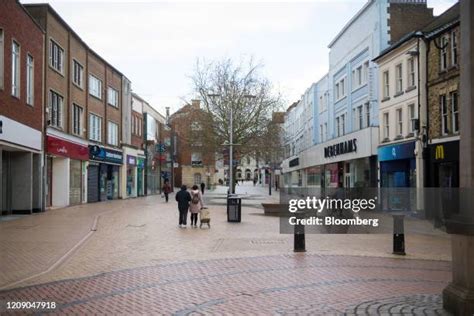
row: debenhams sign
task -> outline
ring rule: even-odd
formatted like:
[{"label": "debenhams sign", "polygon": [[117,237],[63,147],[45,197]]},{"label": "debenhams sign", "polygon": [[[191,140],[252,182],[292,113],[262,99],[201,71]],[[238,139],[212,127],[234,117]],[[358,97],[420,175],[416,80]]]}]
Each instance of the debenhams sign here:
[{"label": "debenhams sign", "polygon": [[344,154],[355,152],[357,152],[357,141],[356,139],[352,139],[350,140],[344,141],[324,148],[324,157],[327,158],[335,157]]}]

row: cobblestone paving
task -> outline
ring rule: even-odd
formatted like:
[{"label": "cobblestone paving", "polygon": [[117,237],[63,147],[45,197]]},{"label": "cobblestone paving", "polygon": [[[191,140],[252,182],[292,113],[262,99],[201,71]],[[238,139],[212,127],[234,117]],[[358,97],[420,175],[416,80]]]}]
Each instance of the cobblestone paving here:
[{"label": "cobblestone paving", "polygon": [[443,261],[407,260],[384,258],[370,258],[354,256],[331,256],[297,254],[287,255],[221,259],[170,263],[105,273],[88,277],[59,281],[0,292],[0,301],[48,300],[57,302],[58,308],[52,314],[91,314],[95,313],[116,314],[216,315],[228,314],[273,315],[370,314],[409,314],[442,311],[438,295],[450,279],[450,263]]}]

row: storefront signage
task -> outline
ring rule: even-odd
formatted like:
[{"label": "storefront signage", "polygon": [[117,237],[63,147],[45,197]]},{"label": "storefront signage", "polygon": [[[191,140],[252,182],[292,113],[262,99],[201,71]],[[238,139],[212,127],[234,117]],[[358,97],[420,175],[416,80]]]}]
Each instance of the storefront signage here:
[{"label": "storefront signage", "polygon": [[444,145],[436,145],[435,154],[435,160],[444,160],[445,155],[444,154]]},{"label": "storefront signage", "polygon": [[295,158],[289,161],[289,167],[294,167],[299,165],[299,158]]},{"label": "storefront signage", "polygon": [[137,163],[136,159],[138,159],[135,156],[127,155],[127,164],[133,166],[135,166]]},{"label": "storefront signage", "polygon": [[117,151],[101,147],[97,145],[89,145],[89,158],[92,160],[107,162],[118,164],[122,164],[123,159],[123,155],[122,152]]},{"label": "storefront signage", "polygon": [[352,139],[350,140],[344,141],[324,148],[324,157],[327,158],[335,157],[344,154],[355,152],[357,152],[357,141],[356,139]]},{"label": "storefront signage", "polygon": [[459,141],[451,141],[453,142],[448,142],[437,144],[430,145],[429,147],[431,159],[433,162],[454,161],[459,161]]},{"label": "storefront signage", "polygon": [[399,144],[385,146],[378,148],[378,157],[379,161],[386,161],[403,159],[407,159],[414,158],[415,142],[411,142],[407,143]]},{"label": "storefront signage", "polygon": [[73,143],[51,136],[47,136],[47,152],[54,155],[66,157],[78,160],[89,160],[88,147],[86,146]]}]

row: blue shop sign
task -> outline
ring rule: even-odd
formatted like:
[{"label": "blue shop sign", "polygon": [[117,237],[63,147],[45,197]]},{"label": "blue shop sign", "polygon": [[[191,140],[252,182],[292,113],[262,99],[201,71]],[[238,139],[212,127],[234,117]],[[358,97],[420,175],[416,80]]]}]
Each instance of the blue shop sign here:
[{"label": "blue shop sign", "polygon": [[378,161],[387,161],[414,158],[415,142],[410,142],[408,143],[398,144],[385,146],[378,148]]},{"label": "blue shop sign", "polygon": [[90,145],[89,148],[89,158],[92,160],[107,162],[118,164],[122,164],[123,160],[123,156],[122,152],[109,149],[95,145]]}]

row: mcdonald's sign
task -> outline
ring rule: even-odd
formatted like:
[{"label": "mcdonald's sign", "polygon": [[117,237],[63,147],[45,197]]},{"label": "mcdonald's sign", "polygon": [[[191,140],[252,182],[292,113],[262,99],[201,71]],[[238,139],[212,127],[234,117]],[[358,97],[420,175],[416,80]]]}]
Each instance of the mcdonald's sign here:
[{"label": "mcdonald's sign", "polygon": [[435,160],[443,160],[445,159],[444,146],[445,145],[437,145],[435,149]]}]

